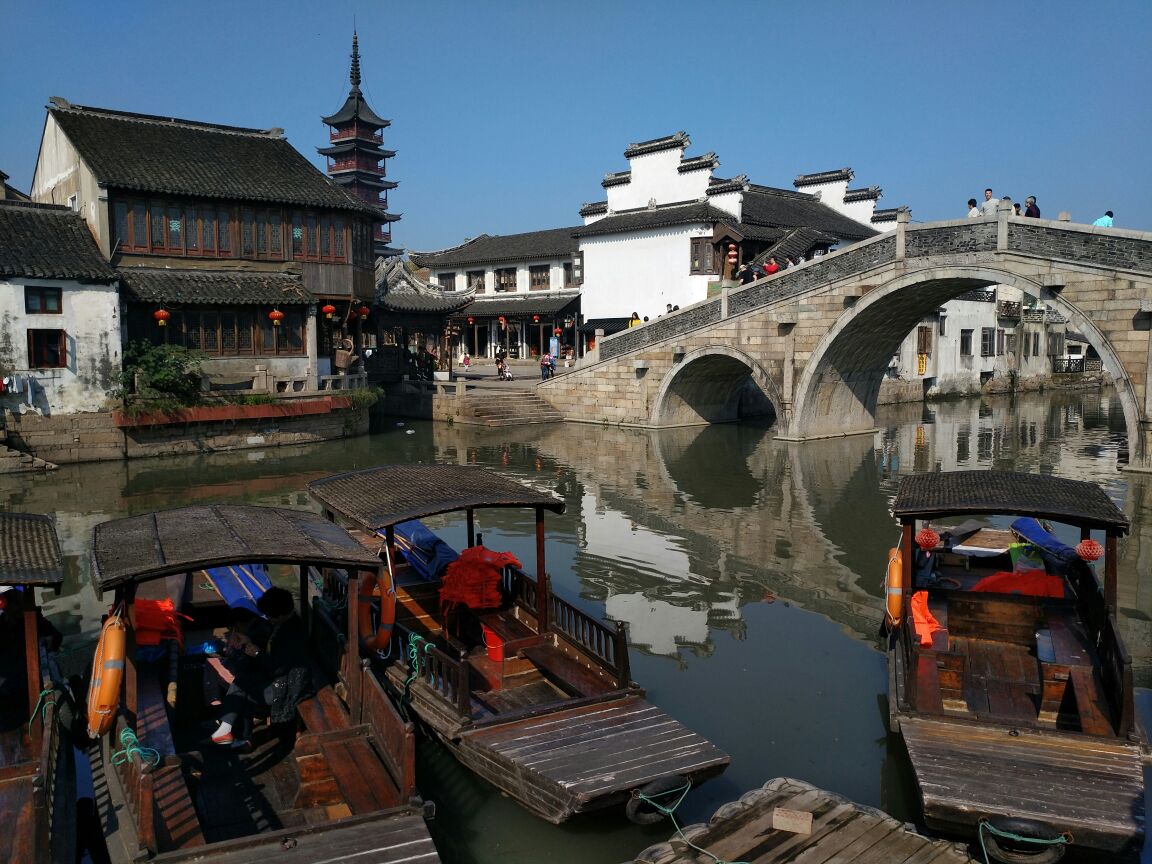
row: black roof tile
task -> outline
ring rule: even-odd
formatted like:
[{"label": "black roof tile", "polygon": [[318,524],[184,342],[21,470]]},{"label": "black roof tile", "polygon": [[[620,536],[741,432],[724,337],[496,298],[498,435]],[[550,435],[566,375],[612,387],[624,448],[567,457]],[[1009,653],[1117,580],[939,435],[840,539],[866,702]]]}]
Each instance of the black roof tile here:
[{"label": "black roof tile", "polygon": [[563,294],[525,293],[508,293],[504,292],[490,297],[474,298],[472,303],[459,309],[453,314],[452,318],[464,318],[468,316],[505,316],[550,315],[559,313],[579,301],[579,293],[573,292]]},{"label": "black roof tile", "polygon": [[608,188],[620,185],[625,185],[631,182],[631,170],[607,173],[601,183],[603,188]]},{"label": "black roof tile", "polygon": [[712,206],[704,200],[685,204],[618,212],[590,224],[575,229],[575,236],[580,237],[624,232],[691,223],[714,223],[718,222],[735,223],[735,218],[730,214]]},{"label": "black roof tile", "polygon": [[882,197],[882,190],[878,185],[865,188],[853,189],[846,190],[843,199],[844,203],[849,203],[867,200],[877,200]]},{"label": "black roof tile", "polygon": [[316,302],[315,297],[305,289],[299,275],[271,272],[252,271],[168,270],[141,268],[123,268],[119,271],[123,288],[123,296],[130,301],[149,303],[176,303],[210,305],[277,305],[292,306],[309,305]]},{"label": "black roof tile", "polygon": [[578,251],[578,243],[574,238],[575,226],[509,235],[482,235],[457,247],[437,252],[414,252],[409,256],[417,266],[435,268],[456,267],[474,263],[487,263],[565,258],[569,257]]},{"label": "black roof tile", "polygon": [[743,195],[742,222],[783,228],[802,227],[813,228],[845,240],[855,241],[874,236],[877,232],[819,202],[815,197],[785,190],[777,190],[759,186],[753,186]]},{"label": "black roof tile", "polygon": [[854,176],[854,171],[849,167],[817,173],[799,175],[794,181],[794,185],[798,188],[804,186],[815,185],[843,180],[850,181]]},{"label": "black roof tile", "polygon": [[625,151],[624,156],[629,159],[633,157],[675,148],[684,149],[690,146],[691,142],[686,132],[680,131],[675,134],[632,144]]},{"label": "black roof tile", "polygon": [[599,201],[601,202],[584,203],[579,210],[579,215],[583,217],[607,213],[608,207],[607,201]]},{"label": "black roof tile", "polygon": [[101,185],[117,189],[156,193],[268,202],[354,211],[375,217],[377,210],[340,189],[289,144],[279,132],[217,125],[192,121],[69,105],[56,99],[48,109]]},{"label": "black roof tile", "polygon": [[27,277],[102,282],[113,282],[118,275],[104,258],[83,219],[67,207],[6,200],[0,202],[0,277]]},{"label": "black roof tile", "polygon": [[376,305],[386,310],[407,313],[426,313],[443,314],[451,312],[471,302],[473,298],[473,291],[447,292],[418,278],[399,256],[385,261],[378,262],[376,272],[377,292]]}]

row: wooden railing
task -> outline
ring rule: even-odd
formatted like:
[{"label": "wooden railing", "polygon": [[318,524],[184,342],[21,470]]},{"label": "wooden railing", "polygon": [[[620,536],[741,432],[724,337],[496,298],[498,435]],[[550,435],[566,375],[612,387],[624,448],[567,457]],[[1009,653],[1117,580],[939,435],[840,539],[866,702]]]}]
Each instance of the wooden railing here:
[{"label": "wooden railing", "polygon": [[1113,615],[1109,614],[1106,619],[1098,646],[1102,678],[1106,697],[1113,714],[1112,718],[1118,737],[1126,737],[1134,728],[1134,701],[1132,663],[1130,656],[1120,640]]},{"label": "wooden railing", "polygon": [[[134,751],[113,768],[118,773],[128,807],[132,815],[136,832],[138,848],[141,853],[147,853],[148,858],[158,853],[155,825],[153,782],[150,764],[143,759],[138,751]],[[125,725],[121,723],[113,727],[115,736],[103,745],[108,748],[109,758],[105,765],[106,771],[111,761],[111,755],[119,738],[119,732]]]},{"label": "wooden railing", "polygon": [[619,687],[627,687],[630,683],[630,667],[628,658],[626,628],[622,621],[614,631],[602,622],[586,614],[555,595],[549,595],[549,618],[550,629],[562,636],[596,661],[614,676]]},{"label": "wooden railing", "polygon": [[401,802],[416,797],[415,774],[415,736],[413,724],[405,722],[400,718],[377,678],[370,669],[362,669],[363,683],[362,689],[363,709],[362,721],[370,725],[379,744],[378,750],[400,794]]},{"label": "wooden railing", "polygon": [[[448,702],[463,717],[471,717],[470,693],[468,683],[468,668],[461,656],[454,656],[432,643],[419,644],[419,670],[416,681],[421,681]],[[409,651],[411,631],[401,625],[395,625],[391,645],[391,657],[401,661],[408,669],[408,675],[412,673]]]}]

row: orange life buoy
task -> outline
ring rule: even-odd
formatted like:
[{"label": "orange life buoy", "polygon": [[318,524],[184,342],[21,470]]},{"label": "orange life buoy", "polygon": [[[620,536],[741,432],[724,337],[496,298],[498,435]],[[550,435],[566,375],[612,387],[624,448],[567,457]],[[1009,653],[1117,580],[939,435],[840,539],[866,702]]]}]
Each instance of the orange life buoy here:
[{"label": "orange life buoy", "polygon": [[107,733],[112,727],[117,713],[124,674],[126,647],[126,627],[119,610],[108,617],[103,626],[94,657],[87,701],[88,723],[88,736],[97,738]]},{"label": "orange life buoy", "polygon": [[394,591],[380,591],[380,612],[378,628],[373,632],[371,611],[378,583],[377,576],[372,572],[359,579],[358,598],[358,627],[362,646],[368,651],[384,651],[388,649],[395,620],[396,597]]},{"label": "orange life buoy", "polygon": [[886,593],[886,603],[885,620],[889,629],[898,628],[902,619],[903,607],[903,562],[901,548],[895,547],[889,550],[889,558],[885,583]]}]

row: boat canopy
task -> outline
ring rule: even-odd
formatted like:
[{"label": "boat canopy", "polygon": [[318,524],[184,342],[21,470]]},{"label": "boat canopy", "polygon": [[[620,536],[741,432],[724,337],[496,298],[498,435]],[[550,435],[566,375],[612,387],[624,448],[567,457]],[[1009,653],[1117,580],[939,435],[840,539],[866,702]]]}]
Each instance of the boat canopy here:
[{"label": "boat canopy", "polygon": [[1103,529],[1112,534],[1126,534],[1129,528],[1129,520],[1101,488],[1093,483],[1043,475],[1001,471],[959,471],[911,475],[902,479],[892,506],[892,514],[902,521],[974,514],[1006,514],[1031,516],[1078,526]]},{"label": "boat canopy", "polygon": [[92,556],[95,586],[99,592],[126,583],[139,583],[170,575],[239,563],[272,563],[380,571],[381,560],[340,527],[313,512],[247,505],[203,505],[144,514],[101,523],[95,527]]},{"label": "boat canopy", "polygon": [[565,511],[564,501],[549,493],[539,492],[519,482],[479,467],[447,465],[392,465],[341,474],[309,482],[309,492],[326,508],[364,529],[374,533],[402,522],[443,513],[480,508],[542,508],[557,513]]},{"label": "boat canopy", "polygon": [[11,586],[34,586],[57,587],[63,583],[64,577],[62,558],[57,534],[52,517],[46,515],[2,512],[0,516],[0,585]]}]

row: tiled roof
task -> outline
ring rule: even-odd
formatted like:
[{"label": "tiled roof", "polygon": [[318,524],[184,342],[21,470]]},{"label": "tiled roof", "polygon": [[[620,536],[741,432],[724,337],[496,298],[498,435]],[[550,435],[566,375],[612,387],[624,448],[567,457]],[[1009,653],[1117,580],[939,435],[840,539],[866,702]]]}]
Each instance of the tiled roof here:
[{"label": "tiled roof", "polygon": [[676,225],[698,223],[735,222],[734,218],[728,213],[712,206],[705,201],[664,207],[650,208],[618,212],[585,226],[575,229],[575,236],[580,237],[627,232]]},{"label": "tiled roof", "polygon": [[874,210],[870,221],[875,224],[884,222],[895,221],[899,212],[905,208],[899,207],[880,209]]},{"label": "tiled roof", "polygon": [[874,236],[877,232],[819,202],[815,197],[806,194],[760,186],[752,186],[743,194],[742,222],[747,224],[766,225],[781,228],[806,227],[816,229],[844,240],[855,241]]},{"label": "tiled roof", "polygon": [[49,110],[100,184],[114,189],[276,203],[354,211],[373,216],[379,211],[333,184],[286,141],[278,130],[266,131],[76,106],[55,98]]},{"label": "tiled roof", "polygon": [[815,185],[838,181],[842,180],[849,181],[854,177],[854,173],[851,168],[847,167],[846,168],[809,174],[799,175],[794,181],[794,185],[798,188],[804,186]]},{"label": "tiled roof", "polygon": [[619,185],[624,185],[630,183],[631,179],[631,173],[629,169],[624,171],[616,172],[606,174],[601,184],[603,188],[608,188]]},{"label": "tiled roof", "polygon": [[607,201],[601,201],[599,202],[587,203],[583,204],[579,211],[579,215],[583,217],[594,215],[605,214],[608,210],[608,206]]},{"label": "tiled roof", "polygon": [[344,154],[356,153],[379,158],[389,158],[396,155],[395,151],[381,149],[380,145],[374,142],[369,142],[353,139],[345,139],[332,144],[327,147],[317,148],[317,152],[322,155],[334,156]]},{"label": "tiled roof", "polygon": [[119,272],[123,288],[123,296],[130,301],[150,303],[175,303],[217,305],[309,305],[315,303],[315,297],[305,289],[299,275],[272,272],[250,271],[168,270],[141,268],[121,268]]},{"label": "tiled roof", "polygon": [[878,200],[883,194],[880,186],[871,186],[871,187],[855,189],[846,191],[843,198],[844,203],[849,203],[867,200]]},{"label": "tiled roof", "polygon": [[509,235],[483,235],[454,248],[437,252],[413,252],[410,257],[417,266],[437,268],[465,266],[471,264],[554,259],[570,257],[578,251],[578,244],[573,235],[577,227],[552,229]]},{"label": "tiled roof", "polygon": [[698,170],[709,169],[714,169],[720,164],[715,152],[710,152],[701,156],[686,158],[682,157],[681,162],[677,169],[679,173],[686,173]]},{"label": "tiled roof", "polygon": [[501,293],[491,297],[476,298],[473,302],[455,312],[452,318],[465,318],[469,316],[525,316],[534,314],[543,315],[557,314],[579,300],[579,292],[573,292],[560,295],[540,292],[523,294],[519,293]]},{"label": "tiled roof", "polygon": [[633,157],[675,148],[683,149],[690,146],[690,140],[686,132],[680,131],[672,135],[646,141],[630,144],[624,154],[625,158],[631,159]]},{"label": "tiled roof", "polygon": [[471,302],[473,298],[473,291],[449,293],[418,278],[408,267],[403,260],[397,257],[378,263],[376,271],[377,294],[376,305],[387,310],[396,312],[445,314],[453,311]]},{"label": "tiled roof", "polygon": [[605,336],[610,335],[627,329],[630,317],[622,317],[620,318],[608,318],[590,319],[586,321],[577,328],[579,332],[587,334],[593,334],[598,329],[603,329]]},{"label": "tiled roof", "polygon": [[762,263],[767,261],[769,257],[776,257],[778,261],[805,256],[815,248],[826,248],[837,243],[837,238],[814,229],[802,227],[790,230],[777,242],[756,257],[755,263]]},{"label": "tiled roof", "polygon": [[713,177],[707,189],[707,194],[711,195],[744,190],[748,185],[748,178],[746,174],[741,174],[726,180]]},{"label": "tiled roof", "polygon": [[322,118],[325,123],[331,125],[338,125],[354,119],[360,120],[363,124],[378,127],[390,126],[390,122],[376,115],[363,99],[360,89],[361,77],[359,60],[358,35],[354,30],[349,76],[350,86],[349,94],[344,104],[339,111],[332,115]]},{"label": "tiled roof", "polygon": [[6,200],[0,202],[0,277],[27,277],[101,282],[113,282],[117,277],[116,272],[103,257],[86,224],[80,216],[66,207]]}]

